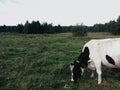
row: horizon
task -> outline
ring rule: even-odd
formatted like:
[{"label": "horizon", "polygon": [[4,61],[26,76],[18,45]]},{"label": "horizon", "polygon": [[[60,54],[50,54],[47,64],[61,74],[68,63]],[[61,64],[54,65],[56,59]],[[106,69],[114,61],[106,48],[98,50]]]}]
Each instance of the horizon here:
[{"label": "horizon", "polygon": [[68,26],[73,25],[81,24],[82,23],[87,26],[92,26],[95,24],[104,24],[112,20],[116,20],[118,17],[120,13],[120,9],[119,0],[113,1],[115,0],[90,0],[92,1],[84,0],[58,0],[60,1],[52,0],[13,0],[0,0],[0,25],[12,26],[20,24],[22,24],[24,25],[27,20],[31,23],[33,21],[38,21],[41,23],[48,22],[46,23],[51,23],[54,25]]}]

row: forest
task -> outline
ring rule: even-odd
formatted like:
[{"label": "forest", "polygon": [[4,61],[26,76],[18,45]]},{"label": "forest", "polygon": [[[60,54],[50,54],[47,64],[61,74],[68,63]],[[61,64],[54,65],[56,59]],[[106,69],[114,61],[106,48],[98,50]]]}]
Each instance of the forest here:
[{"label": "forest", "polygon": [[114,35],[120,35],[120,16],[116,19],[118,20],[112,20],[104,24],[95,24],[92,26],[80,25],[78,25],[64,26],[58,25],[48,24],[47,22],[43,23],[41,23],[38,21],[33,21],[30,23],[29,21],[25,21],[27,22],[23,25],[24,24],[19,24],[16,26],[5,26],[7,25],[0,26],[0,32],[14,32],[28,34],[52,34],[59,33],[68,32],[72,32],[74,36],[83,35],[81,36],[87,35],[87,32],[108,32]]}]

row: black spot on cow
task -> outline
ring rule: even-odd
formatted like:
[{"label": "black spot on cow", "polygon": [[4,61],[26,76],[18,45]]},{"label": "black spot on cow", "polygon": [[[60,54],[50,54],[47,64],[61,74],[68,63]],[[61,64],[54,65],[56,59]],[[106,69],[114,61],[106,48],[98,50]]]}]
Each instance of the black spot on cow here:
[{"label": "black spot on cow", "polygon": [[89,50],[89,48],[87,47],[85,47],[83,52],[82,52],[78,58],[78,59],[83,67],[87,67],[89,58],[89,53],[90,55]]},{"label": "black spot on cow", "polygon": [[111,64],[115,65],[114,59],[108,55],[106,55],[106,60]]},{"label": "black spot on cow", "polygon": [[85,47],[84,52],[85,55],[88,56],[89,56],[89,48],[87,47]]}]

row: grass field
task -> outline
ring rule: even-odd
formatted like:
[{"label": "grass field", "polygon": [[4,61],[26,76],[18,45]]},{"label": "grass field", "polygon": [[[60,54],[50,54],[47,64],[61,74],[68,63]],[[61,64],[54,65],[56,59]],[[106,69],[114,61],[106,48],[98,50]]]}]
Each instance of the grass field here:
[{"label": "grass field", "polygon": [[81,79],[79,83],[72,83],[70,80],[70,75],[69,64],[77,58],[80,53],[81,50],[83,45],[88,41],[93,38],[97,38],[120,37],[120,36],[114,36],[110,34],[104,33],[89,33],[87,37],[73,37],[71,33],[70,33],[52,34],[54,35],[48,34],[43,35],[35,34],[31,35],[31,34],[26,35],[22,34],[8,33],[1,33],[0,36],[0,90],[120,90],[120,70],[108,69],[110,68],[103,67],[103,84],[101,85],[97,85],[97,74],[92,80],[90,77],[90,70],[86,69],[84,74]]}]

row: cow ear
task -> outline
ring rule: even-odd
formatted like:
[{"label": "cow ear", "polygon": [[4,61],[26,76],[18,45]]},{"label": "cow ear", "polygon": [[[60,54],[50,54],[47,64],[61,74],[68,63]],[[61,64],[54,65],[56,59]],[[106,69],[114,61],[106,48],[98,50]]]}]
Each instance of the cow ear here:
[{"label": "cow ear", "polygon": [[78,63],[80,63],[80,61],[78,60],[75,61]]},{"label": "cow ear", "polygon": [[85,47],[84,52],[85,56],[89,56],[89,48],[87,47]]},{"label": "cow ear", "polygon": [[87,62],[90,63],[94,61],[90,60]]}]

